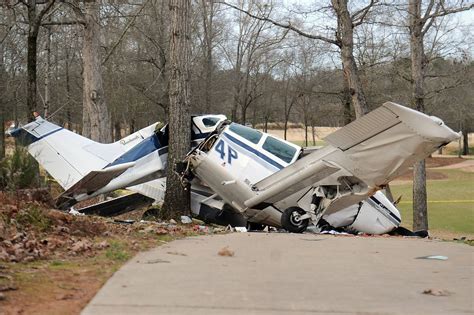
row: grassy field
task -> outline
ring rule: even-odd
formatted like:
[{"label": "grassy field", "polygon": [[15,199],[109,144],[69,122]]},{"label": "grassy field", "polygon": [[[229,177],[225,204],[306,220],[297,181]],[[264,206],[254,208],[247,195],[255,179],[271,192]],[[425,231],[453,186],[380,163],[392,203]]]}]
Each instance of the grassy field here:
[{"label": "grassy field", "polygon": [[[293,143],[302,147],[305,147],[306,145],[305,141],[303,140],[301,141],[290,141]],[[325,141],[323,140],[317,140],[315,144],[315,146],[323,146],[325,145]],[[308,146],[313,146],[313,142],[312,139],[309,139],[308,142]]]},{"label": "grassy field", "polygon": [[[448,177],[442,180],[429,180],[427,184],[428,198],[428,215],[430,230],[434,235],[440,235],[447,234],[451,235],[473,237],[474,235],[474,173],[465,172],[461,170],[447,170],[436,170]],[[408,228],[412,228],[412,184],[410,180],[405,182],[395,182],[391,184],[392,191],[395,198],[402,194],[402,200],[398,206],[402,213],[402,221],[404,226]]]}]

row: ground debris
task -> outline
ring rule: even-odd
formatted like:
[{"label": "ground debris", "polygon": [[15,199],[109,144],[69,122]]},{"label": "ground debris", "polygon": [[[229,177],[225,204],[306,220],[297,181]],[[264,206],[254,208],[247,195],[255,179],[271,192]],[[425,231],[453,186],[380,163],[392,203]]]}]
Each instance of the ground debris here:
[{"label": "ground debris", "polygon": [[[0,262],[15,263],[28,262],[55,257],[61,259],[66,257],[93,256],[99,251],[106,251],[111,249],[111,242],[115,239],[125,240],[138,238],[151,241],[164,237],[180,237],[190,235],[219,233],[223,231],[205,225],[179,224],[174,220],[158,222],[154,221],[143,221],[135,220],[133,224],[117,224],[117,218],[108,218],[93,216],[75,216],[66,212],[50,209],[50,205],[37,202],[18,202],[5,193],[0,192],[0,200],[4,201],[0,205]],[[123,222],[132,222],[127,216],[122,215],[119,220]],[[131,244],[131,249],[140,250],[139,244]],[[189,216],[184,219],[188,223],[193,222]],[[109,241],[104,240],[106,237]]]},{"label": "ground debris", "polygon": [[230,246],[227,246],[225,247],[220,250],[219,249],[218,255],[220,256],[233,257],[235,254],[235,252],[228,247]]},{"label": "ground debris", "polygon": [[167,254],[181,256],[187,256],[187,254],[174,251],[175,252],[167,252]]},{"label": "ground debris", "polygon": [[92,244],[90,241],[86,240],[80,240],[76,242],[69,248],[74,254],[78,255],[77,254],[79,253],[93,249],[92,248]]},{"label": "ground debris", "polygon": [[450,291],[442,289],[436,289],[430,288],[432,289],[427,289],[422,292],[423,294],[435,296],[449,296],[453,294]]},{"label": "ground debris", "polygon": [[418,257],[415,259],[420,259],[437,260],[448,260],[448,257],[447,256],[437,255],[431,255],[427,256]]}]

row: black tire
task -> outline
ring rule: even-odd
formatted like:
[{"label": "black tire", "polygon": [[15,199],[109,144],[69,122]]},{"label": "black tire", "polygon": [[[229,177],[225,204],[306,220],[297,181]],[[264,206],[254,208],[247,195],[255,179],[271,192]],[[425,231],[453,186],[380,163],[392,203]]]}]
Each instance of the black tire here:
[{"label": "black tire", "polygon": [[289,232],[296,233],[303,233],[306,229],[309,223],[309,218],[302,220],[298,222],[295,218],[294,214],[304,215],[306,212],[302,209],[298,207],[288,207],[283,213],[281,217],[281,224],[283,228]]},{"label": "black tire", "polygon": [[265,226],[259,223],[258,223],[247,221],[247,230],[250,231],[263,231],[265,227]]}]

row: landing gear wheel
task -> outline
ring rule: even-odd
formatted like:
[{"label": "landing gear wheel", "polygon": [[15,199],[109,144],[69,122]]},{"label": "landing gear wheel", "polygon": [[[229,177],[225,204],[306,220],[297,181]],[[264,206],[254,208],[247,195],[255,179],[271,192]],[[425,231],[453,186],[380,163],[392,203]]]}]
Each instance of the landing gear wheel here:
[{"label": "landing gear wheel", "polygon": [[265,227],[264,225],[257,223],[247,221],[247,230],[250,231],[263,231]]},{"label": "landing gear wheel", "polygon": [[306,213],[304,210],[298,207],[288,207],[283,213],[281,217],[281,224],[283,228],[289,232],[296,233],[301,233],[305,231],[307,227],[309,222],[309,218],[301,220],[300,217]]}]

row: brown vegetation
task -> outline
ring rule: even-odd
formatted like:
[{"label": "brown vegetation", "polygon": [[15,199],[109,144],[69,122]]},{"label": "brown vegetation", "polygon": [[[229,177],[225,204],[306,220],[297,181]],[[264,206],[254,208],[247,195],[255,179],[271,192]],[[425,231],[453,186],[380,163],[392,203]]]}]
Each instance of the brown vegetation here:
[{"label": "brown vegetation", "polygon": [[97,217],[77,216],[51,209],[43,200],[48,200],[43,191],[26,190],[15,194],[0,192],[0,314],[77,314],[95,294],[106,280],[125,262],[140,250],[145,250],[184,236],[204,234],[216,232],[211,228],[201,228],[195,224],[179,225],[166,222],[136,222],[132,224],[114,222],[114,220]]}]

